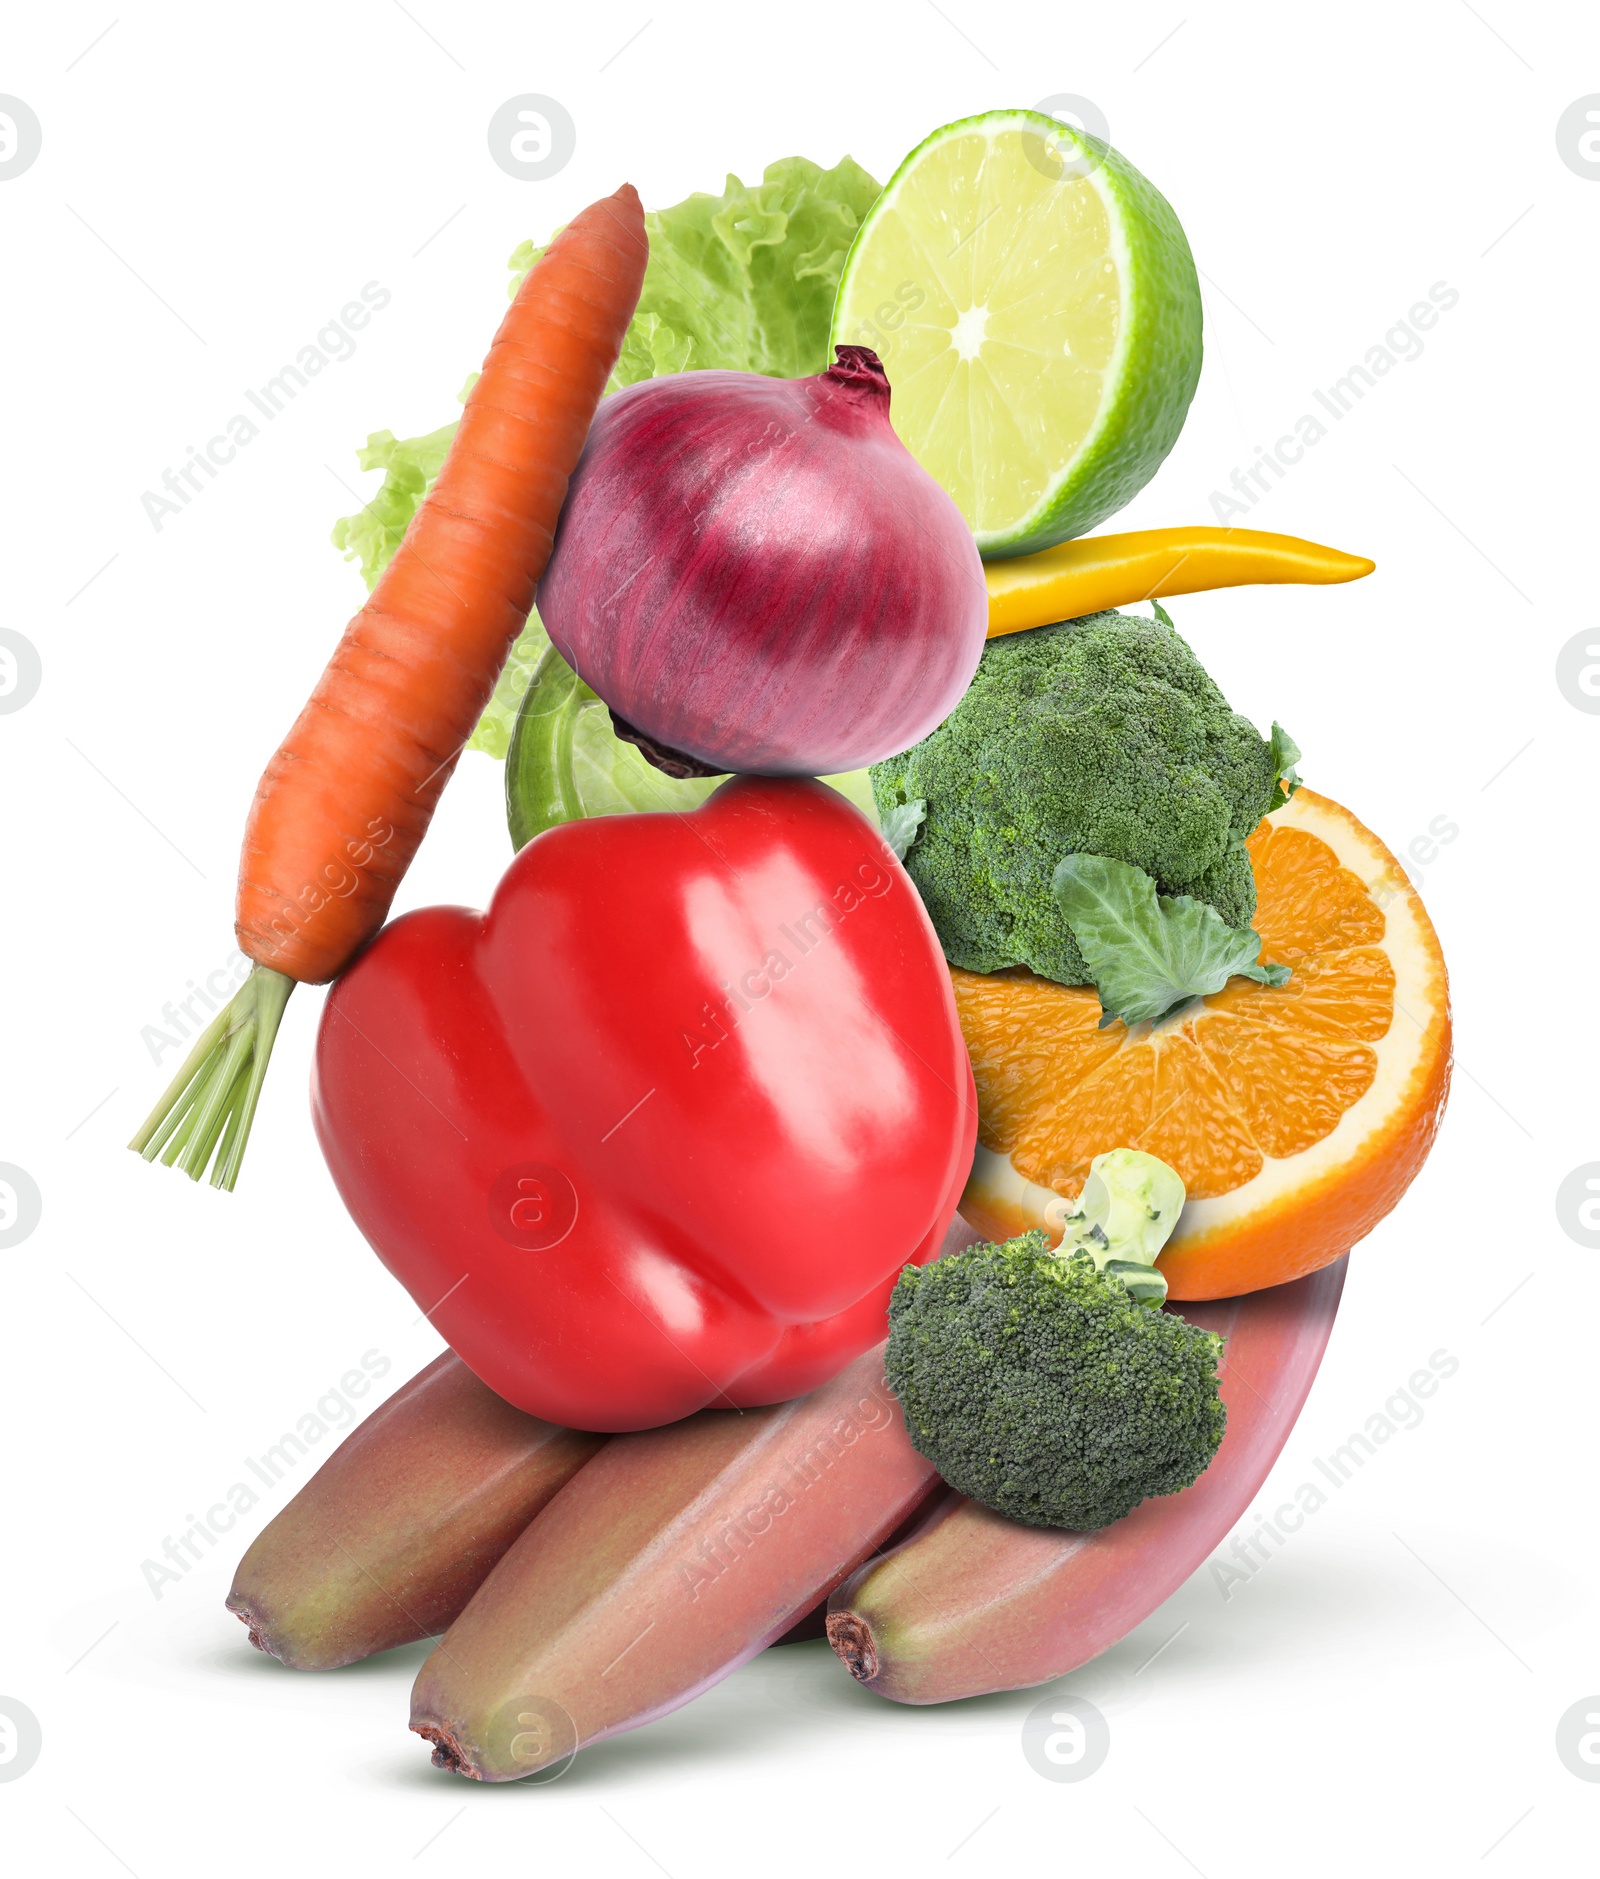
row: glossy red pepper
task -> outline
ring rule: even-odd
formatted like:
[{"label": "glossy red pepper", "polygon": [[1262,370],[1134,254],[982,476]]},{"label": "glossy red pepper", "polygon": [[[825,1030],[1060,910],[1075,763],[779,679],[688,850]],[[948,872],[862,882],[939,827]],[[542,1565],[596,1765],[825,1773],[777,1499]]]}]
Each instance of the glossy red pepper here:
[{"label": "glossy red pepper", "polygon": [[437,906],[395,920],[332,989],[321,1024],[312,1094],[317,1130],[337,1187],[368,1240],[470,1369],[519,1408],[567,1426],[614,1431],[651,1427],[712,1404],[753,1407],[813,1389],[883,1335],[888,1291],[901,1267],[936,1251],[970,1167],[977,1119],[971,1073],[939,944],[910,880],[871,825],[838,794],[812,781],[738,778],[693,813],[617,816],[560,825],[531,842],[510,866],[487,913]]}]

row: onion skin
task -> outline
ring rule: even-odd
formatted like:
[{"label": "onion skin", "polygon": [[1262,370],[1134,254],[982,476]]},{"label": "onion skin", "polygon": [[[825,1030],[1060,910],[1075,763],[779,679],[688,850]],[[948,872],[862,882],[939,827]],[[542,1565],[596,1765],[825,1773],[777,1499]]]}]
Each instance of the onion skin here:
[{"label": "onion skin", "polygon": [[945,718],[968,687],[986,639],[987,594],[977,546],[953,501],[913,459],[889,424],[889,384],[873,352],[840,346],[838,362],[821,376],[791,381],[717,370],[644,381],[603,401],[570,486],[552,556],[538,591],[539,613],[559,653],[618,716],[652,743],[716,771],[810,776],[859,769],[911,746]]}]

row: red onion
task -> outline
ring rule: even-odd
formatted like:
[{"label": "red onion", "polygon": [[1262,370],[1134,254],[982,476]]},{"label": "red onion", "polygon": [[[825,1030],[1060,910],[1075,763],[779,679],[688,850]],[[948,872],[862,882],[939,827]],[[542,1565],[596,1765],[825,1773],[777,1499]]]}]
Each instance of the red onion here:
[{"label": "red onion", "polygon": [[841,345],[837,362],[821,376],[793,380],[709,370],[641,382],[603,401],[570,486],[552,556],[538,590],[539,612],[559,653],[611,708],[619,731],[676,774],[827,775],[859,768],[908,748],[943,721],[970,683],[986,638],[988,598],[975,542],[953,501],[906,450],[889,423],[889,383],[874,352]]}]

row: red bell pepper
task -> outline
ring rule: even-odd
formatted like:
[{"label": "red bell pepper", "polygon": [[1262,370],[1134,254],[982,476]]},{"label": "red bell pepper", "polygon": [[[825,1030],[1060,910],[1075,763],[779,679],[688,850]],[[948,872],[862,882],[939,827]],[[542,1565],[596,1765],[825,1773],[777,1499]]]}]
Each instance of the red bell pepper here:
[{"label": "red bell pepper", "polygon": [[340,1192],[363,1233],[471,1370],[520,1409],[568,1426],[613,1432],[656,1426],[709,1405],[756,1406],[817,1387],[884,1334],[887,1295],[901,1267],[936,1252],[971,1165],[977,1119],[972,1077],[939,944],[910,879],[867,821],[837,793],[809,780],[735,778],[694,813],[614,816],[558,826],[536,838],[512,863],[487,913],[437,906],[395,920],[332,988],[321,1023],[312,1096],[318,1136]]}]

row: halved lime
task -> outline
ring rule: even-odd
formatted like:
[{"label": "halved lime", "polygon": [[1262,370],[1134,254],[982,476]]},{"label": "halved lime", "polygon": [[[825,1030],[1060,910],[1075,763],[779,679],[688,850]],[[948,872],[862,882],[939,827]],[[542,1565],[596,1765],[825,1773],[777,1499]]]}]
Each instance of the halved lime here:
[{"label": "halved lime", "polygon": [[891,422],[914,455],[954,497],[986,557],[1023,555],[1083,533],[1127,503],[1156,471],[1180,432],[1201,369],[1201,298],[1192,256],[1177,217],[1161,194],[1109,145],[1036,112],[1004,109],[956,122],[932,134],[904,161],[862,223],[844,264],[834,315],[833,342],[871,346],[882,357],[891,380]]}]

